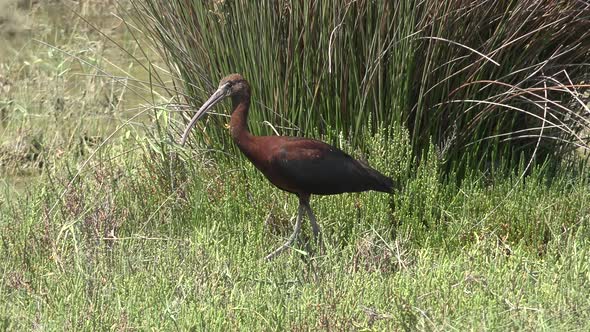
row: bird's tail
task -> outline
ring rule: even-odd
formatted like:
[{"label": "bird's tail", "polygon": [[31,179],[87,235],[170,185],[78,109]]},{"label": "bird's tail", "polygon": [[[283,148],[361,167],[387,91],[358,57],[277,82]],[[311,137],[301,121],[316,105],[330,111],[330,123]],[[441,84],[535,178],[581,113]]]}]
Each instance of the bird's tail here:
[{"label": "bird's tail", "polygon": [[363,165],[366,170],[370,175],[373,180],[374,180],[370,189],[376,191],[388,193],[392,193],[395,187],[397,186],[393,179],[382,174],[378,171],[372,168],[367,165]]},{"label": "bird's tail", "polygon": [[376,171],[375,172],[374,177],[376,181],[376,185],[373,190],[381,192],[392,193],[394,189],[395,185],[394,181],[390,178]]}]

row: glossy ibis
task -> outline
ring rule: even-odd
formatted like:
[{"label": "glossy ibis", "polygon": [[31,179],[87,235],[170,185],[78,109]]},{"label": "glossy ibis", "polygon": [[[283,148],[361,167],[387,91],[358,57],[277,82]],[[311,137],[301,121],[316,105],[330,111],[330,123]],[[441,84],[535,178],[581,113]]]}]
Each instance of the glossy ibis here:
[{"label": "glossy ibis", "polygon": [[226,97],[231,97],[233,108],[230,123],[230,130],[232,138],[242,152],[267,179],[278,188],[298,196],[299,200],[298,214],[292,235],[284,244],[266,256],[268,261],[291,246],[300,231],[303,217],[307,212],[315,239],[321,244],[320,228],[310,206],[310,195],[327,195],[372,190],[389,193],[393,191],[393,181],[367,165],[353,158],[339,149],[319,141],[297,137],[273,136],[254,136],[248,131],[247,122],[251,93],[249,84],[240,74],[231,74],[220,81],[218,89],[202,106],[193,117],[183,133],[181,144],[184,145],[191,129],[200,118],[216,104]]}]

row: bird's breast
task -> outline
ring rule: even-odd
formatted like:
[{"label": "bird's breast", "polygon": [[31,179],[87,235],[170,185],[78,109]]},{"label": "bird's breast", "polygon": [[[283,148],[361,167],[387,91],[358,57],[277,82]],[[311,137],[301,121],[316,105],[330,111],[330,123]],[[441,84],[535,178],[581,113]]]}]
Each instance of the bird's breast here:
[{"label": "bird's breast", "polygon": [[251,138],[241,139],[237,136],[234,140],[242,152],[259,171],[274,185],[280,189],[294,193],[298,192],[297,187],[276,168],[274,161],[287,158],[287,153],[284,148],[283,137],[277,136],[261,136],[263,137],[252,136]]}]

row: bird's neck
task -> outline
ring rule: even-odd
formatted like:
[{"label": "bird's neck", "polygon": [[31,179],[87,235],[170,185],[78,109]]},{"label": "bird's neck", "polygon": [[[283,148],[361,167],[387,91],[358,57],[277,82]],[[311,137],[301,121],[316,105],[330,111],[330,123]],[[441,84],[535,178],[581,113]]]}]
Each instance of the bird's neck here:
[{"label": "bird's neck", "polygon": [[234,96],[232,99],[233,107],[233,111],[231,116],[230,125],[230,129],[231,135],[234,141],[241,147],[241,146],[253,137],[248,130],[247,122],[250,102],[249,96]]}]

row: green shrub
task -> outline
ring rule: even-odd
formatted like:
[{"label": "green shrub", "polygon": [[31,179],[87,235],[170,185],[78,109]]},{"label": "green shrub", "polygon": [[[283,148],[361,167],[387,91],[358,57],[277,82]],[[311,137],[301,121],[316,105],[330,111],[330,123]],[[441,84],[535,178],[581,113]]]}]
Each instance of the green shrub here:
[{"label": "green shrub", "polygon": [[[498,1],[494,2],[434,1],[172,1],[134,0],[133,4],[140,13],[137,17],[170,65],[171,73],[182,86],[181,101],[197,108],[212,91],[221,77],[233,72],[241,72],[254,88],[250,127],[255,134],[272,134],[264,121],[268,121],[283,135],[322,135],[331,131],[342,132],[357,146],[363,146],[362,135],[369,121],[380,127],[393,127],[394,123],[402,123],[408,128],[415,156],[420,156],[433,140],[447,166],[477,165],[489,169],[498,158],[516,164],[521,156],[541,161],[549,157],[561,157],[576,147],[588,148],[589,113],[582,96],[588,73],[586,62],[590,53],[590,26],[588,5],[575,1]],[[228,149],[228,137],[217,116],[201,140]]]}]

